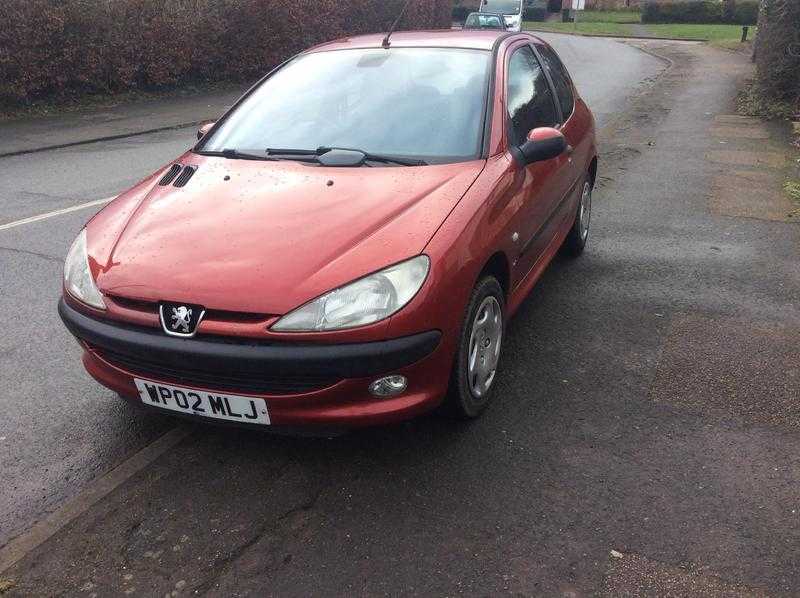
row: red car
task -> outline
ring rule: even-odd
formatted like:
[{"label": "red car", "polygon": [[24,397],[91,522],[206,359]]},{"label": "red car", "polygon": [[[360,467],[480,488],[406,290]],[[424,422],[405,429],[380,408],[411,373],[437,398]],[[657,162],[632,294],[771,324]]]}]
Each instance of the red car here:
[{"label": "red car", "polygon": [[254,86],[217,123],[201,128],[197,146],[117,198],[89,222],[68,252],[60,316],[84,348],[83,365],[96,380],[134,403],[202,419],[257,425],[361,426],[407,419],[442,404],[461,417],[476,417],[491,399],[507,323],[559,249],[578,256],[586,244],[597,164],[594,119],[555,52],[544,41],[527,34],[486,31],[397,32],[389,41],[376,34],[322,44],[287,61]]}]

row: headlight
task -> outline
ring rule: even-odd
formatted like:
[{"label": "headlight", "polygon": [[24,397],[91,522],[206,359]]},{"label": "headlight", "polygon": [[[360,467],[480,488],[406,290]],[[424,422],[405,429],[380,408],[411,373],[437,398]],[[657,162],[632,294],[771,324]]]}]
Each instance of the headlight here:
[{"label": "headlight", "polygon": [[86,231],[84,228],[74,242],[65,260],[64,273],[64,279],[66,288],[71,295],[83,303],[98,309],[107,309],[102,296],[95,284],[90,270],[86,245]]},{"label": "headlight", "polygon": [[281,332],[308,332],[334,330],[355,327],[374,323],[389,317],[401,309],[416,295],[426,278],[430,267],[430,260],[426,255],[422,255],[365,277],[338,289],[326,293],[284,316],[271,329]]}]

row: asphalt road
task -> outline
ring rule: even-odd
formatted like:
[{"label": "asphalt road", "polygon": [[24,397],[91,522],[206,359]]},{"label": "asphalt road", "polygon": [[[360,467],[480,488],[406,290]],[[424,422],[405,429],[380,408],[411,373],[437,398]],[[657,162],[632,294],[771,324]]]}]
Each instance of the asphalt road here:
[{"label": "asphalt road", "polygon": [[[85,483],[164,431],[172,421],[134,412],[92,381],[81,369],[77,346],[64,329],[53,310],[59,295],[61,262],[73,238],[93,212],[89,209],[0,232],[0,263],[3,271],[0,310],[4,333],[0,341],[0,380],[6,381],[0,393],[0,410],[7,415],[0,420],[0,468],[4,490],[0,495],[0,545],[81,488]],[[184,151],[194,141],[194,129],[185,129],[0,159],[0,224],[117,194]],[[662,62],[625,45],[599,40],[575,40],[561,37],[557,45],[601,123],[615,111],[635,88],[664,68]],[[579,58],[580,44],[588,61]]]},{"label": "asphalt road", "polygon": [[[603,160],[588,253],[578,261],[556,260],[510,326],[496,402],[481,420],[464,426],[434,417],[331,439],[283,438],[202,427],[11,571],[21,593],[78,593],[162,595],[172,590],[225,595],[445,595],[651,593],[665,583],[676,594],[733,595],[752,589],[789,594],[800,585],[797,481],[800,477],[797,347],[800,340],[798,234],[796,225],[709,213],[710,182],[719,167],[705,159],[718,146],[706,133],[715,115],[730,111],[741,64],[725,53],[684,45],[653,47],[674,61],[672,71],[654,82],[666,63],[629,46],[607,40],[551,36],[604,130]],[[171,420],[132,410],[82,373],[78,350],[55,316],[63,254],[89,213],[78,212],[0,232],[1,285],[0,398],[1,544],[173,425]],[[187,130],[0,160],[1,222],[113,194],[178,153],[191,142],[194,132]]]}]

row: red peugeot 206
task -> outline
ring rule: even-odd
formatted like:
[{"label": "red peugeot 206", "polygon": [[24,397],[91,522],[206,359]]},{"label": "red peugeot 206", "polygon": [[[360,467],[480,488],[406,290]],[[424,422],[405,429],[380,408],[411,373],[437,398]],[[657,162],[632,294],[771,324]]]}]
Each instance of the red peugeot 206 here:
[{"label": "red peugeot 206", "polygon": [[200,129],[198,145],[112,202],[81,230],[66,259],[61,318],[84,347],[83,364],[95,379],[134,403],[200,419],[256,425],[360,426],[406,419],[442,404],[461,417],[475,417],[488,405],[495,383],[507,322],[559,249],[578,256],[586,245],[597,166],[594,119],[555,52],[543,41],[526,33],[462,31],[396,33],[389,42],[377,34],[321,44],[285,62],[248,91],[218,122]]}]

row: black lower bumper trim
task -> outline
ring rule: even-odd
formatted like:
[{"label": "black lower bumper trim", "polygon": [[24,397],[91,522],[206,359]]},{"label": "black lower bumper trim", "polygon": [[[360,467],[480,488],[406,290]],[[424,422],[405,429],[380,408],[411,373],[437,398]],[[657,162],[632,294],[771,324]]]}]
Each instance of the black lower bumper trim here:
[{"label": "black lower bumper trim", "polygon": [[58,306],[59,314],[69,330],[75,337],[103,350],[150,362],[158,362],[166,367],[181,369],[189,367],[196,369],[204,368],[211,372],[246,372],[268,376],[320,376],[336,378],[361,378],[390,372],[412,364],[432,353],[440,342],[442,332],[434,330],[414,335],[385,341],[328,345],[292,343],[269,343],[246,339],[218,339],[199,338],[185,339],[168,336],[157,330],[100,320],[83,314],[66,303],[62,297]]}]

